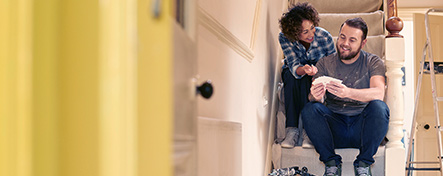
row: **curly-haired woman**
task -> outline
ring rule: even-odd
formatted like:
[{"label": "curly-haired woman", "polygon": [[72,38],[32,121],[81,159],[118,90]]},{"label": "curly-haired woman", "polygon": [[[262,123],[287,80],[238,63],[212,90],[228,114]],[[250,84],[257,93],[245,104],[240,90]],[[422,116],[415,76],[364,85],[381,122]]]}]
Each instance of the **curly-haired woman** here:
[{"label": "curly-haired woman", "polygon": [[320,58],[336,53],[332,37],[328,31],[318,26],[320,20],[316,9],[310,4],[306,2],[304,3],[298,3],[294,6],[290,8],[288,12],[283,14],[280,20],[281,33],[279,35],[279,40],[285,56],[284,60],[284,64],[282,68],[282,79],[284,83],[284,93],[286,117],[286,138],[282,143],[282,147],[289,148],[294,147],[297,142],[297,138],[300,133],[298,128],[299,122],[299,115],[303,107],[308,101],[308,97],[312,81],[312,76],[317,73],[317,69],[315,65]]}]

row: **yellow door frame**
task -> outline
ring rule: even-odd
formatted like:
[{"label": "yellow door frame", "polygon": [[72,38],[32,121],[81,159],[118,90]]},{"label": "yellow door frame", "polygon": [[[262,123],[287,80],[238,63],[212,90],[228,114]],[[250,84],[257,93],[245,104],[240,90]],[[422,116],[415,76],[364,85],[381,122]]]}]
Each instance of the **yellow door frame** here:
[{"label": "yellow door frame", "polygon": [[137,10],[138,38],[138,61],[137,68],[138,82],[137,86],[138,98],[137,102],[138,132],[138,173],[140,176],[145,175],[156,175],[169,176],[173,175],[172,147],[173,103],[173,77],[172,60],[173,56],[172,31],[173,18],[172,4],[172,0],[153,0],[149,1],[143,0],[138,0]]},{"label": "yellow door frame", "polygon": [[31,151],[32,143],[31,138],[32,124],[31,113],[32,115],[31,101],[32,103],[31,88],[32,84],[31,79],[31,66],[32,62],[31,58],[32,44],[31,36],[32,30],[32,10],[30,0],[2,0],[0,4],[0,36],[1,39],[0,44],[0,110],[0,157],[0,175],[17,176],[29,176],[32,171],[31,159],[32,161]]}]

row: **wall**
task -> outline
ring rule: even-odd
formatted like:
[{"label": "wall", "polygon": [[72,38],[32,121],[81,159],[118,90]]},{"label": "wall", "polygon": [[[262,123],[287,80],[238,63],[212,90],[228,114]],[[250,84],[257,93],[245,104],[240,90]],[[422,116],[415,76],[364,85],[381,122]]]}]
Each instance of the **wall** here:
[{"label": "wall", "polygon": [[415,86],[416,88],[414,77],[414,71],[415,73],[414,66],[414,48],[413,41],[414,43],[413,30],[413,22],[405,19],[404,23],[404,27],[400,34],[404,36],[405,40],[405,66],[404,64],[405,70],[405,85],[403,86],[404,102],[405,100],[404,107],[404,111],[405,109],[404,115],[405,115],[404,119],[404,123],[403,127],[407,132],[407,134],[410,134],[411,127],[414,110],[414,102],[415,96],[407,96],[410,95],[415,95]]},{"label": "wall", "polygon": [[271,104],[276,60],[279,51],[278,36],[279,29],[278,20],[281,14],[284,1],[249,0],[243,1],[228,0],[224,1],[218,1],[200,0],[198,5],[200,10],[198,14],[199,24],[197,29],[198,53],[198,72],[200,76],[200,81],[210,79],[214,86],[214,95],[210,100],[198,99],[198,110],[199,116],[240,123],[242,127],[242,175],[263,175],[265,161]]}]

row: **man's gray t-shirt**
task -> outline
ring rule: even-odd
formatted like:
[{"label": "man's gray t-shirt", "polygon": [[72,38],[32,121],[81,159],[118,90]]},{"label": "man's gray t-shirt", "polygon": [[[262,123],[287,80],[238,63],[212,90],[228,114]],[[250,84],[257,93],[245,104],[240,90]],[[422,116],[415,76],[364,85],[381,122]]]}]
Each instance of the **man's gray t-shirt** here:
[{"label": "man's gray t-shirt", "polygon": [[[380,75],[385,76],[385,67],[383,61],[377,56],[373,54],[361,50],[360,56],[354,63],[350,64],[346,64],[342,62],[339,58],[337,53],[327,56],[319,60],[316,66],[318,68],[318,72],[313,78],[313,79],[317,78],[321,76],[328,76],[342,80],[344,85],[350,88],[360,89],[369,88],[370,86],[370,78],[375,75]],[[326,92],[325,104],[329,109],[335,113],[351,116],[357,115],[361,113],[368,103],[358,101],[347,98],[340,98],[328,92]]]}]

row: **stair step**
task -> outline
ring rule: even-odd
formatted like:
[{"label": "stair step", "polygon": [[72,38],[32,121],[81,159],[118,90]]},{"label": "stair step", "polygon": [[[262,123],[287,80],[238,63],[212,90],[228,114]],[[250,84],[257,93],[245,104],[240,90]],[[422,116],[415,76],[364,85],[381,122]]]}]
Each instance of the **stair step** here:
[{"label": "stair step", "polygon": [[[323,175],[324,171],[324,164],[319,161],[319,154],[313,149],[307,149],[297,146],[292,149],[288,149],[282,148],[281,159],[282,168],[296,166],[302,167],[305,166],[308,168],[309,173],[316,175]],[[342,156],[343,165],[342,166],[343,175],[354,175],[353,162],[360,151],[357,149],[336,149],[336,153]],[[385,151],[385,146],[380,146],[377,153],[374,157],[376,161],[372,166],[371,170],[373,175],[384,175],[385,159],[384,155]]]},{"label": "stair step", "polygon": [[379,9],[383,2],[383,0],[363,0],[365,1],[347,0],[333,1],[325,0],[292,0],[289,2],[309,2],[316,8],[319,13],[350,13],[367,12],[371,12]]},{"label": "stair step", "polygon": [[332,36],[338,36],[340,28],[340,25],[348,19],[359,17],[363,18],[369,27],[368,33],[367,35],[369,36],[384,35],[384,24],[383,18],[384,20],[384,15],[382,11],[374,11],[376,12],[366,13],[321,13],[319,14],[320,20],[319,26],[325,29],[330,32]]}]

